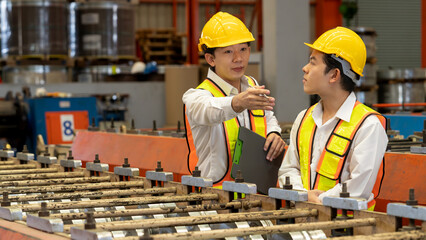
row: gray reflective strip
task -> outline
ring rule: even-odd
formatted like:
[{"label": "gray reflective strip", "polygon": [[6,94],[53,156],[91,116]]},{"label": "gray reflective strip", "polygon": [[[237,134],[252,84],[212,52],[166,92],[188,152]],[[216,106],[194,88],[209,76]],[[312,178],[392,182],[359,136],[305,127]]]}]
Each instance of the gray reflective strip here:
[{"label": "gray reflective strip", "polygon": [[351,69],[350,63],[345,60],[338,57],[334,54],[331,54],[331,57],[341,63],[342,65],[344,75],[348,76],[354,83],[356,83],[360,80],[358,79],[357,79],[356,75]]}]

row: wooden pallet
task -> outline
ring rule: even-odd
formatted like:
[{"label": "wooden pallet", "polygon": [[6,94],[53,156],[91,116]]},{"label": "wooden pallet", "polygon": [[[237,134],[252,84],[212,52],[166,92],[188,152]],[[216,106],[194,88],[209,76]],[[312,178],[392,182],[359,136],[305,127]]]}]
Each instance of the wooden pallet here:
[{"label": "wooden pallet", "polygon": [[185,63],[186,57],[182,55],[182,38],[183,36],[176,33],[175,29],[142,29],[137,31],[136,35],[137,37],[137,41],[141,50],[143,59],[147,62],[151,61],[155,61],[159,64],[170,64]]},{"label": "wooden pallet", "polygon": [[69,59],[70,58],[66,55],[24,55],[20,56],[9,56],[5,57],[2,61],[5,65],[11,66],[28,65],[68,65]]},{"label": "wooden pallet", "polygon": [[147,35],[168,35],[166,34],[176,35],[176,30],[173,28],[160,28],[158,29],[140,29],[136,31],[136,38],[138,39],[142,39],[147,37]]},{"label": "wooden pallet", "polygon": [[137,60],[138,59],[134,56],[81,56],[79,57],[74,57],[72,61],[74,66],[82,67],[90,65],[100,65],[119,64],[131,64]]}]

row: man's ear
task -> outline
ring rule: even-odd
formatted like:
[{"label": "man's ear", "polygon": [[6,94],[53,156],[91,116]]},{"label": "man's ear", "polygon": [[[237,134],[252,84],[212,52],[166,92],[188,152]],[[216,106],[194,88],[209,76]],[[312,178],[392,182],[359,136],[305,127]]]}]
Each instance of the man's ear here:
[{"label": "man's ear", "polygon": [[341,76],[340,71],[338,68],[333,68],[335,69],[330,70],[329,75],[330,73],[330,83],[334,83],[340,81]]},{"label": "man's ear", "polygon": [[214,55],[210,54],[211,53],[207,53],[204,55],[207,62],[211,67],[215,67],[215,59]]}]

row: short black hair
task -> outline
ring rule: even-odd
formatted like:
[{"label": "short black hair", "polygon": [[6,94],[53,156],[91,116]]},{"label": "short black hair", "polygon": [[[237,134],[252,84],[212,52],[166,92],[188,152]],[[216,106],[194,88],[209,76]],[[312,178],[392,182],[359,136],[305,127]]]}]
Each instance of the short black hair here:
[{"label": "short black hair", "polygon": [[[214,57],[214,53],[217,48],[209,48],[204,44],[203,43],[202,48],[204,55],[208,53],[213,55]],[[248,46],[249,48],[250,46],[250,42],[246,42]]]},{"label": "short black hair", "polygon": [[[355,84],[352,79],[345,75],[343,72],[342,64],[331,56],[331,54],[324,54],[323,59],[324,63],[326,64],[325,73],[327,73],[331,70],[337,68],[339,69],[341,77],[341,85],[343,89],[344,90],[350,92],[354,91],[355,87]],[[360,78],[359,74],[355,73],[358,80]]]},{"label": "short black hair", "polygon": [[214,54],[214,53],[216,49],[217,48],[209,48],[204,44],[203,43],[202,48],[204,55],[208,53],[209,54],[215,55]]}]

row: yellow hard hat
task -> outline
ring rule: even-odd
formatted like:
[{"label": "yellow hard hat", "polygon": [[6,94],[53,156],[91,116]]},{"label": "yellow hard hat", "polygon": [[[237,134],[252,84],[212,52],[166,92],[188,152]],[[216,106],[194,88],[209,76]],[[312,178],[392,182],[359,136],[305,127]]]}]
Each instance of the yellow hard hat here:
[{"label": "yellow hard hat", "polygon": [[304,43],[309,47],[327,54],[334,54],[338,57],[340,57],[347,61],[350,65],[353,71],[361,76],[363,76],[362,72],[365,65],[366,59],[366,49],[365,45],[363,41],[356,33],[349,29],[344,27],[338,27],[328,31],[324,33],[312,44]]},{"label": "yellow hard hat", "polygon": [[202,51],[202,45],[206,45],[208,48],[225,47],[237,44],[254,41],[255,40],[253,36],[241,20],[232,15],[228,13],[222,12],[218,12],[206,23],[202,31],[198,46],[199,51]]}]

